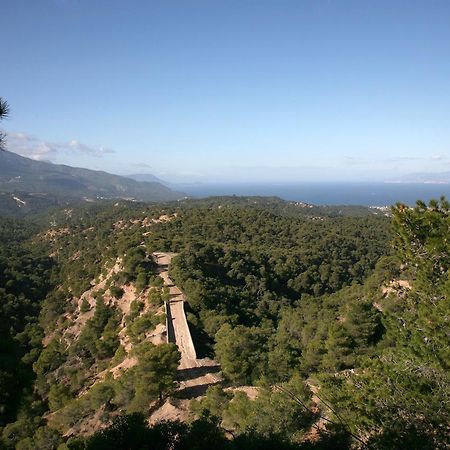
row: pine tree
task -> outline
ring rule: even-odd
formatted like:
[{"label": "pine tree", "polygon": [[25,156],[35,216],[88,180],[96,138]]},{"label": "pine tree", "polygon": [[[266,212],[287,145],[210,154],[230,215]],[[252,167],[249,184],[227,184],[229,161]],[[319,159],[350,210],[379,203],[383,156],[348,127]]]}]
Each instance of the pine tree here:
[{"label": "pine tree", "polygon": [[[9,114],[10,109],[8,104],[7,101],[0,97],[0,120],[2,120],[8,116]],[[0,150],[4,150],[5,137],[5,133],[0,132]]]}]

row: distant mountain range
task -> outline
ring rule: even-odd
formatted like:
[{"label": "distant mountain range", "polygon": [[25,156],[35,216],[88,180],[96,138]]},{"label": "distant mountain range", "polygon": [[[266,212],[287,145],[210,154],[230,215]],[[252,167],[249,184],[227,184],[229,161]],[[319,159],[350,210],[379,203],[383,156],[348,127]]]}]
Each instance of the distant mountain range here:
[{"label": "distant mountain range", "polygon": [[129,174],[131,175],[126,175],[126,177],[134,180],[140,182],[156,182],[166,186],[170,186],[174,184],[169,182],[168,182],[159,178],[152,174]]},{"label": "distant mountain range", "polygon": [[408,175],[401,178],[398,182],[409,183],[416,183],[439,184],[450,184],[450,172],[441,172],[437,173],[417,173]]},{"label": "distant mountain range", "polygon": [[183,198],[185,194],[173,190],[158,181],[139,181],[105,172],[67,166],[29,159],[7,151],[0,151],[0,213],[6,209],[10,213],[16,208],[18,212],[33,209],[38,204],[42,207],[46,204],[53,205],[64,204],[75,201],[93,201],[101,199],[125,199],[154,202],[177,200]]}]

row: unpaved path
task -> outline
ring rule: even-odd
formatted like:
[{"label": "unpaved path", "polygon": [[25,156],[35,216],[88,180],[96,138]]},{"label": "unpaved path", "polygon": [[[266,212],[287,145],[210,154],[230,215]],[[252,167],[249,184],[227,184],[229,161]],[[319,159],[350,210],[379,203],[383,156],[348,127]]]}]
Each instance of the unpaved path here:
[{"label": "unpaved path", "polygon": [[156,252],[152,255],[159,267],[159,275],[164,281],[165,286],[169,287],[170,293],[170,299],[167,305],[167,334],[169,342],[175,342],[181,354],[181,358],[179,368],[180,391],[188,398],[193,398],[204,394],[208,386],[220,383],[223,380],[219,373],[220,369],[218,363],[208,358],[198,359],[184,310],[185,296],[179,288],[173,283],[168,274],[168,268],[172,259],[177,254],[171,253]]}]

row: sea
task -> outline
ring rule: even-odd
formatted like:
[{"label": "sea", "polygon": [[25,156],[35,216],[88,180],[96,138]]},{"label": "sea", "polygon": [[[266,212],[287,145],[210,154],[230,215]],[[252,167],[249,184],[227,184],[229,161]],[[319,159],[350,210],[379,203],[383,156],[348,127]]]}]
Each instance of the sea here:
[{"label": "sea", "polygon": [[275,196],[288,201],[299,201],[317,205],[352,205],[375,206],[389,206],[399,202],[409,205],[414,205],[418,199],[427,202],[431,199],[438,199],[443,196],[450,200],[450,184],[402,183],[324,182],[304,182],[302,183],[273,183],[205,184],[180,185],[176,186],[191,197],[200,198],[212,196]]}]

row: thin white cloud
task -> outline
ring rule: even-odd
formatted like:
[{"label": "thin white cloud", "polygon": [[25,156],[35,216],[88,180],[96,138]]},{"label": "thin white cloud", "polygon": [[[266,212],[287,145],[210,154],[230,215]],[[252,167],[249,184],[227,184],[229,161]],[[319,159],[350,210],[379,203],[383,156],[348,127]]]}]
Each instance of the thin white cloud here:
[{"label": "thin white cloud", "polygon": [[443,161],[448,159],[448,156],[441,154],[436,154],[431,156],[431,159],[437,161]]},{"label": "thin white cloud", "polygon": [[62,154],[72,154],[85,155],[99,158],[107,154],[115,153],[114,150],[100,146],[92,146],[81,143],[76,140],[71,140],[67,142],[60,143],[56,143],[43,140],[31,135],[24,133],[8,132],[6,140],[6,149],[17,154],[36,160],[53,160],[58,156]]},{"label": "thin white cloud", "polygon": [[420,161],[426,162],[429,161],[445,161],[449,159],[448,155],[440,154],[435,154],[421,157],[417,156],[393,156],[388,158],[378,159],[368,159],[350,156],[344,156],[343,159],[344,164],[351,166],[355,166],[362,165],[362,166],[378,164],[401,163]]},{"label": "thin white cloud", "polygon": [[403,156],[398,156],[396,157],[388,158],[380,161],[383,162],[387,162],[385,163],[394,162],[401,162],[414,161],[418,161],[426,159],[426,158],[421,157]]},{"label": "thin white cloud", "polygon": [[152,169],[152,166],[146,163],[134,163],[129,165],[132,167],[136,167],[146,169]]},{"label": "thin white cloud", "polygon": [[158,171],[157,174],[159,176],[188,176],[201,177],[205,176],[205,175],[199,172],[193,171],[175,171],[177,172],[169,171]]},{"label": "thin white cloud", "polygon": [[346,165],[351,166],[366,164],[368,160],[364,160],[364,159],[352,156],[345,156],[345,154],[343,158],[345,166]]}]

